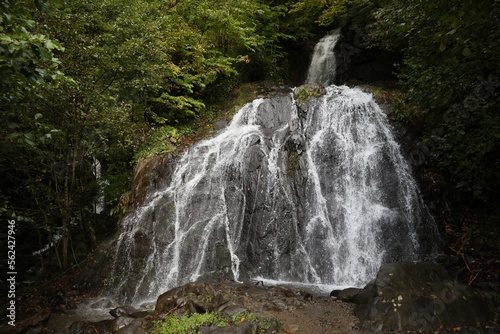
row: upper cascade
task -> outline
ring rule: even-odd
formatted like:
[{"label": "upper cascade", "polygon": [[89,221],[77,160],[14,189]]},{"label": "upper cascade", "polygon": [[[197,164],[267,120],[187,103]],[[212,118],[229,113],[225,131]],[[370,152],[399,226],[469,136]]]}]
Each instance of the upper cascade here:
[{"label": "upper cascade", "polygon": [[431,252],[437,233],[432,217],[428,214],[410,170],[392,133],[386,116],[370,95],[356,88],[328,86],[323,96],[310,98],[298,104],[293,93],[252,101],[239,110],[228,127],[214,137],[197,143],[183,154],[178,161],[170,183],[161,189],[150,192],[143,205],[124,219],[122,232],[117,242],[115,260],[111,276],[118,280],[117,295],[128,302],[150,299],[171,288],[202,278],[226,278],[242,281],[261,279],[341,287],[362,286],[374,278],[380,265],[385,262],[418,260]]},{"label": "upper cascade", "polygon": [[340,29],[335,29],[324,37],[316,44],[312,57],[311,63],[308,70],[306,82],[311,83],[316,83],[328,86],[335,83],[336,69],[336,62],[334,49],[340,37]]}]

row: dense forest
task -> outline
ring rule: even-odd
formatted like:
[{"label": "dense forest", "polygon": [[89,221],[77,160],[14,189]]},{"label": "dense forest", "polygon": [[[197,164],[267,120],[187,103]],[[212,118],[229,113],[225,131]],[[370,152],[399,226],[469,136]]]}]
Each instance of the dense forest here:
[{"label": "dense forest", "polygon": [[[500,188],[500,0],[422,0],[416,1],[394,0],[151,0],[57,1],[1,0],[0,5],[0,110],[3,125],[0,130],[0,208],[4,229],[8,221],[15,220],[18,270],[27,279],[40,282],[51,278],[85,259],[90,252],[116,232],[118,220],[125,211],[133,167],[140,159],[173,151],[194,136],[201,124],[209,124],[217,116],[217,105],[226,99],[232,90],[245,83],[264,80],[277,84],[294,84],[294,55],[309,41],[314,40],[333,28],[362,32],[366,49],[394,54],[398,60],[393,67],[394,81],[370,83],[375,94],[387,102],[401,124],[412,131],[414,140],[410,154],[425,195],[440,206],[432,208],[453,252],[463,254],[467,249],[486,245],[499,248],[500,214],[498,203]],[[7,249],[5,241],[6,230],[2,230],[2,253]]]}]

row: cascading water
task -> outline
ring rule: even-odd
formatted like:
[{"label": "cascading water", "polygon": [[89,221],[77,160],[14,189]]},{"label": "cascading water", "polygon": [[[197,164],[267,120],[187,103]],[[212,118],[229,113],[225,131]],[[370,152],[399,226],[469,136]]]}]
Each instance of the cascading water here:
[{"label": "cascading water", "polygon": [[308,70],[306,81],[321,84],[325,86],[333,84],[334,82],[336,70],[336,65],[334,49],[337,42],[340,36],[340,29],[337,29],[328,34],[319,41],[315,46],[311,63]]},{"label": "cascading water", "polygon": [[[165,188],[149,194],[143,205],[125,218],[116,249],[116,259],[111,276],[118,280],[117,294],[128,302],[152,298],[169,289],[200,278],[223,277],[243,281],[255,278],[282,281],[341,286],[360,286],[374,278],[381,263],[385,261],[413,261],[429,251],[421,236],[430,241],[435,232],[433,221],[427,212],[383,112],[370,95],[355,88],[328,86],[323,95],[298,102],[292,92],[269,98],[256,100],[242,108],[223,132],[190,148],[179,160],[171,181]],[[315,75],[308,77],[315,82]]]}]

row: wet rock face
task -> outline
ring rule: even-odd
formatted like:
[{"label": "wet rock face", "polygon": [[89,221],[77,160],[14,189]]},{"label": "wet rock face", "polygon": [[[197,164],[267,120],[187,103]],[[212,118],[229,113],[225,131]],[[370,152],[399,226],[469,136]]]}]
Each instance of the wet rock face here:
[{"label": "wet rock face", "polygon": [[452,328],[467,326],[485,327],[492,324],[495,317],[495,306],[491,299],[479,291],[452,281],[443,267],[437,264],[427,263],[391,263],[382,266],[375,280],[364,288],[355,299],[356,304],[355,313],[360,319],[362,329],[373,331],[394,331],[435,330],[441,327]]},{"label": "wet rock face", "polygon": [[166,154],[166,155],[150,157],[140,161],[135,168],[133,178],[131,195],[128,201],[128,205],[129,209],[136,209],[145,199],[147,193],[158,189],[170,182],[171,176],[174,170],[176,161],[176,157],[171,154]]},{"label": "wet rock face", "polygon": [[227,127],[216,136],[197,143],[178,158],[175,167],[171,158],[149,160],[139,165],[134,184],[134,198],[143,200],[124,220],[122,233],[118,239],[110,278],[116,283],[116,294],[122,302],[130,303],[134,300],[152,298],[154,294],[200,279],[230,279],[245,281],[259,277],[276,280],[326,284],[361,286],[374,277],[382,261],[412,261],[430,252],[425,243],[420,244],[416,236],[425,235],[428,245],[433,245],[434,223],[427,213],[405,163],[401,158],[382,111],[375,104],[369,95],[357,89],[309,84],[297,89],[294,96],[289,92],[255,100],[241,109]]}]

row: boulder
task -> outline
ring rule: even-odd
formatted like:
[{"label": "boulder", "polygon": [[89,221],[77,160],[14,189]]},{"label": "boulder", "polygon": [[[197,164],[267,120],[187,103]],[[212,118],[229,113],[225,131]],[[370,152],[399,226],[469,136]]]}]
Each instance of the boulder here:
[{"label": "boulder", "polygon": [[258,334],[258,328],[257,324],[251,321],[247,321],[240,324],[224,327],[210,326],[212,327],[203,327],[199,330],[201,334]]},{"label": "boulder", "polygon": [[134,307],[126,305],[123,306],[120,306],[113,309],[109,311],[110,315],[111,315],[115,318],[117,318],[123,316],[130,316],[135,318],[139,318],[144,316],[134,316],[134,314],[138,314],[145,311],[137,309]]},{"label": "boulder", "polygon": [[175,307],[180,307],[186,305],[194,312],[202,312],[214,310],[217,306],[221,304],[221,299],[219,294],[216,294],[211,286],[202,282],[194,282],[169,290],[158,297],[155,309],[156,312],[160,313],[164,313],[168,312]]},{"label": "boulder", "polygon": [[147,334],[147,331],[143,328],[147,326],[147,321],[144,319],[136,319],[131,322],[131,323],[117,331],[116,334]]},{"label": "boulder", "polygon": [[356,305],[355,314],[359,317],[362,329],[373,331],[401,331],[424,330],[437,330],[438,328],[481,327],[492,325],[495,317],[495,306],[492,300],[483,293],[468,286],[456,283],[450,279],[445,269],[440,264],[426,263],[391,263],[382,265],[375,280],[364,288],[355,298]]},{"label": "boulder", "polygon": [[113,320],[103,320],[98,322],[80,321],[74,322],[69,328],[69,333],[72,334],[109,334],[113,333]]},{"label": "boulder", "polygon": [[355,288],[345,288],[347,289],[339,290],[333,290],[330,294],[330,296],[339,300],[352,303],[356,301],[356,298],[358,295],[362,290],[363,289]]}]

